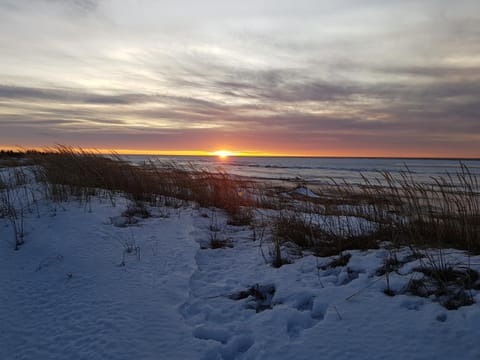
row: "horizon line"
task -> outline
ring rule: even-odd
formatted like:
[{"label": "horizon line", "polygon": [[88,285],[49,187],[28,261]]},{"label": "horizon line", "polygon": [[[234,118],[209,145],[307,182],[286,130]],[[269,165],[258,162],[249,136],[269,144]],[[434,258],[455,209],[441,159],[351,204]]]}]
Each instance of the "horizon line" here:
[{"label": "horizon line", "polygon": [[[409,155],[405,156],[399,155],[350,155],[322,154],[301,153],[297,154],[287,153],[277,153],[250,151],[239,151],[217,150],[213,151],[197,150],[148,150],[126,149],[113,149],[103,148],[72,146],[65,146],[80,151],[94,152],[106,155],[114,155],[114,154],[130,156],[199,156],[220,157],[219,152],[228,152],[227,157],[280,157],[303,158],[336,158],[391,159],[421,159],[444,160],[467,160],[480,161],[480,156],[465,156],[425,155]],[[57,144],[56,146],[31,147],[19,146],[0,146],[0,151],[15,151],[19,152],[36,151],[43,152],[54,151],[57,146],[61,147],[66,145]]]}]

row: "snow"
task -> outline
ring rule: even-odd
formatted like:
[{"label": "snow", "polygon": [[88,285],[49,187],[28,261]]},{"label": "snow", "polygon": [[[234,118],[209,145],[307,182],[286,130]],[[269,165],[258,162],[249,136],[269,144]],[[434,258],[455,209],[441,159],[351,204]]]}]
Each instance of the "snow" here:
[{"label": "snow", "polygon": [[[152,217],[129,222],[121,218],[128,205],[127,200],[117,196],[115,207],[108,200],[92,199],[88,207],[73,200],[60,205],[43,200],[25,217],[25,244],[14,252],[11,223],[0,218],[0,359],[349,359],[480,359],[480,348],[477,344],[480,333],[480,291],[471,290],[476,304],[449,311],[431,299],[402,294],[391,297],[384,294],[386,286],[385,277],[376,274],[390,253],[386,250],[350,251],[351,257],[347,266],[327,267],[333,258],[319,258],[309,255],[298,258],[292,263],[276,269],[264,261],[269,249],[268,241],[253,241],[251,228],[228,226],[222,213],[186,205],[179,209],[151,209]],[[401,289],[416,273],[412,271],[418,264],[411,260],[390,276],[392,289]],[[211,235],[213,218],[219,225],[219,234],[234,246],[215,249],[206,248]],[[463,252],[452,252],[456,260],[467,261]],[[479,270],[480,258],[473,257],[468,260]],[[398,253],[399,258],[406,258],[410,250],[402,249]]]},{"label": "snow", "polygon": [[300,186],[302,187],[298,187],[294,190],[291,192],[293,193],[307,197],[314,198],[319,198],[319,196],[313,192],[313,191],[308,188],[304,186]]},{"label": "snow", "polygon": [[299,186],[294,189],[288,192],[281,193],[283,194],[281,195],[289,197],[292,195],[296,196],[295,195],[308,198],[319,198],[321,197],[307,187],[305,186]]},{"label": "snow", "polygon": [[[109,224],[109,216],[119,210],[106,204],[96,204],[92,213],[85,212],[83,206],[68,203],[65,208],[36,219],[30,219],[26,237],[30,242],[15,253],[7,242],[2,242],[0,273],[2,280],[0,318],[4,319],[1,324],[0,359],[83,359],[111,359],[154,358],[156,353],[169,358],[177,357],[180,347],[186,358],[194,358],[203,348],[202,342],[191,335],[191,329],[184,322],[178,308],[188,298],[190,278],[196,269],[194,256],[198,247],[191,238],[192,217],[184,215],[167,219],[152,219],[149,226],[120,229]],[[139,258],[128,254],[125,266],[120,266],[124,248],[120,241],[134,241],[141,250]],[[164,251],[167,242],[169,251]]]}]

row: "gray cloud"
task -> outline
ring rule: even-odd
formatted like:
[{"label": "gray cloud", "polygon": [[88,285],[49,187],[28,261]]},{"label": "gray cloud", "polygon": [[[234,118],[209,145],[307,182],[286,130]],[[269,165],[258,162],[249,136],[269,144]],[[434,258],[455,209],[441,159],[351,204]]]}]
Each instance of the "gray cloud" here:
[{"label": "gray cloud", "polygon": [[44,89],[32,88],[28,87],[8,86],[0,85],[0,98],[7,99],[20,99],[43,100],[53,100],[51,101],[65,100],[73,97],[65,92],[60,90]]},{"label": "gray cloud", "polygon": [[64,89],[52,89],[25,87],[0,85],[0,99],[19,100],[19,99],[37,101],[68,102],[75,103],[98,104],[114,105],[117,104],[128,104],[141,103],[149,101],[148,95],[138,94],[104,95],[81,92],[80,90]]}]

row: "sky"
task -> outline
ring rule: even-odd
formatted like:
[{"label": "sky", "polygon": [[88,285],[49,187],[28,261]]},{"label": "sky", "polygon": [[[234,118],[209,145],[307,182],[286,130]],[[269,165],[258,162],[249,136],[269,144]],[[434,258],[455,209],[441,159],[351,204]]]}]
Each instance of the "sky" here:
[{"label": "sky", "polygon": [[0,147],[24,146],[28,148],[63,144],[88,148],[123,150],[129,152],[200,153],[224,149],[245,154],[262,154],[328,156],[480,157],[480,0],[466,0],[335,0],[247,0],[237,1],[215,0],[194,1],[178,0],[0,0]]}]

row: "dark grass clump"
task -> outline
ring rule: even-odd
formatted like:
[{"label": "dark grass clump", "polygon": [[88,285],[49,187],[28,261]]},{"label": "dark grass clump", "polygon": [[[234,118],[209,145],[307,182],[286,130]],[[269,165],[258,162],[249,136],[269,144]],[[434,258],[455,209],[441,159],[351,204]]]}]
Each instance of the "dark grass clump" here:
[{"label": "dark grass clump", "polygon": [[320,267],[322,270],[326,270],[331,268],[342,267],[343,267],[347,266],[351,257],[351,254],[347,253],[345,253],[332,260],[328,263]]},{"label": "dark grass clump", "polygon": [[272,228],[273,236],[280,239],[283,242],[291,242],[303,248],[310,248],[314,246],[315,240],[322,235],[321,230],[316,226],[299,215],[300,214],[283,212],[273,219]]},{"label": "dark grass clump", "polygon": [[127,209],[121,215],[128,218],[137,217],[144,219],[151,217],[151,213],[150,212],[146,207],[144,203],[140,202],[136,202],[134,203],[130,203],[127,207]]},{"label": "dark grass clump", "polygon": [[283,265],[287,265],[292,263],[290,260],[282,256],[282,252],[280,247],[277,245],[275,245],[273,253],[272,266],[272,267],[277,268],[279,268],[283,266]]},{"label": "dark grass clump", "polygon": [[290,242],[295,244],[305,250],[309,250],[318,256],[328,256],[337,255],[346,250],[350,250],[359,249],[364,250],[378,247],[378,243],[382,238],[378,231],[362,230],[362,226],[350,222],[345,218],[331,216],[325,220],[321,214],[301,214],[295,211],[281,213],[272,220],[272,233],[275,240],[280,243]]},{"label": "dark grass clump", "polygon": [[454,310],[464,306],[468,306],[475,303],[470,290],[480,290],[479,273],[470,268],[462,269],[456,269],[449,267],[442,269],[434,269],[430,267],[421,267],[414,270],[425,275],[419,279],[412,279],[406,287],[405,292],[416,296],[425,297],[432,297],[448,310]]},{"label": "dark grass clump", "polygon": [[228,225],[237,226],[247,226],[251,225],[254,219],[254,213],[252,208],[248,207],[242,207],[235,212],[230,214],[228,214],[227,223]]},{"label": "dark grass clump", "polygon": [[27,155],[31,154],[35,152],[31,150],[22,151],[24,150],[0,150],[0,168],[4,168],[8,167],[10,168],[14,167],[27,166],[32,164],[32,163]]},{"label": "dark grass clump", "polygon": [[417,253],[412,254],[401,259],[399,259],[396,253],[391,253],[384,261],[381,267],[377,269],[375,274],[378,276],[382,276],[388,273],[394,272],[398,272],[401,267],[409,262],[413,261],[420,258],[422,256],[421,253],[415,252]]},{"label": "dark grass clump", "polygon": [[233,244],[232,244],[231,240],[227,239],[211,239],[210,242],[210,248],[213,249],[218,249],[233,248]]},{"label": "dark grass clump", "polygon": [[231,299],[236,301],[241,300],[247,299],[247,308],[254,309],[257,313],[273,308],[272,300],[276,290],[274,285],[261,285],[257,284],[245,290],[239,291],[228,296]]},{"label": "dark grass clump", "polygon": [[14,249],[19,250],[20,246],[24,244],[25,240],[24,223],[26,214],[32,211],[32,206],[34,205],[35,199],[33,192],[29,191],[26,186],[27,182],[25,173],[20,167],[20,170],[14,169],[13,174],[1,173],[0,171],[0,218],[6,218],[9,222],[13,231]]}]

